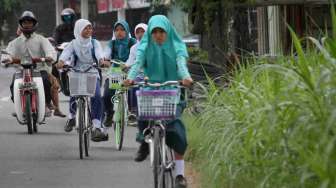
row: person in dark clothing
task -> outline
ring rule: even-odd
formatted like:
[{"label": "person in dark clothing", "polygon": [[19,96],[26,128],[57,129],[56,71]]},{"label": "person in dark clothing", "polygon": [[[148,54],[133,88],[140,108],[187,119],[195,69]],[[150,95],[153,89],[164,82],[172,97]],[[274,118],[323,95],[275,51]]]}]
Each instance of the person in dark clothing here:
[{"label": "person in dark clothing", "polygon": [[[72,41],[75,37],[73,32],[74,30],[74,25],[76,21],[76,15],[74,10],[70,8],[65,8],[61,13],[62,24],[59,25],[55,28],[53,36],[54,46],[58,46],[62,44],[63,43]],[[64,95],[69,96],[69,91],[67,87],[68,80],[67,73],[65,72],[61,72],[61,73],[56,69],[54,65],[52,67],[52,75],[58,78],[59,84],[61,87],[62,91]],[[58,53],[58,57],[59,57],[60,53]],[[58,58],[57,59],[58,62]]]},{"label": "person in dark clothing", "polygon": [[74,24],[76,20],[76,16],[74,10],[70,8],[65,8],[61,13],[61,18],[63,23],[57,26],[55,29],[53,37],[56,43],[56,45],[59,45],[63,43],[64,42],[69,42],[75,39],[73,32],[74,28]]}]

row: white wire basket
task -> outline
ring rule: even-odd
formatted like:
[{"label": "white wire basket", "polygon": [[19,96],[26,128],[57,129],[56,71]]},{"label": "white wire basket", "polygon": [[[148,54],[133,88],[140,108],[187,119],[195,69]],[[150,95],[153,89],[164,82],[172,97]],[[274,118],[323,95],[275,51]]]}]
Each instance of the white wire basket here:
[{"label": "white wire basket", "polygon": [[136,93],[138,105],[138,118],[141,120],[172,120],[176,118],[176,108],[179,101],[179,94],[178,90],[138,90]]},{"label": "white wire basket", "polygon": [[69,72],[69,84],[70,96],[93,96],[95,95],[97,80],[97,75],[96,73],[88,72],[84,73],[78,72]]}]

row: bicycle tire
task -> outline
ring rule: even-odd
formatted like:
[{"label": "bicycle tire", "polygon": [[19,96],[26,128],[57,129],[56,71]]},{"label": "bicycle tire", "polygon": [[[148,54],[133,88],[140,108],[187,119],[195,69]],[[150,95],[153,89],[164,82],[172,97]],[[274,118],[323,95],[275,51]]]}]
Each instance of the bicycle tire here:
[{"label": "bicycle tire", "polygon": [[[165,188],[173,188],[174,186],[174,179],[173,174],[174,166],[173,164],[170,168],[166,168],[167,165],[170,165],[168,164],[164,164],[163,168],[165,168],[163,171],[161,178],[162,186],[160,187]],[[166,153],[166,161],[168,161],[172,163],[174,162],[174,155],[172,150],[166,146],[165,145]]]},{"label": "bicycle tire", "polygon": [[90,115],[89,117],[90,112],[88,108],[88,104],[86,103],[85,102],[86,107],[85,110],[87,115],[86,115],[87,117],[85,119],[85,123],[84,140],[85,156],[88,157],[89,155],[89,151],[88,153],[89,148],[90,136]]},{"label": "bicycle tire", "polygon": [[[37,110],[35,108],[35,113],[32,115],[33,119],[33,132],[36,133],[38,132],[37,120],[38,120]],[[34,102],[35,102],[35,106],[37,106],[37,98],[36,93],[34,93],[35,97],[34,96],[35,101]],[[34,101],[30,101],[32,102]],[[33,100],[33,97],[32,98]]]},{"label": "bicycle tire", "polygon": [[33,118],[33,132],[36,133],[38,132],[37,119],[37,118],[35,115]]},{"label": "bicycle tire", "polygon": [[120,151],[122,149],[124,136],[125,120],[125,109],[124,111],[125,98],[123,94],[121,94],[120,97],[118,104],[118,113],[117,111],[118,118],[116,122],[115,123],[115,139],[116,149]]},{"label": "bicycle tire", "polygon": [[31,107],[31,95],[29,94],[25,94],[25,115],[27,127],[28,134],[33,134],[33,121]]},{"label": "bicycle tire", "polygon": [[85,155],[87,158],[89,155],[89,151],[88,153],[89,147],[89,135],[87,130],[84,134],[84,141]]},{"label": "bicycle tire", "polygon": [[80,99],[78,102],[77,107],[78,112],[79,110],[78,117],[78,127],[79,143],[79,153],[80,159],[83,159],[83,136],[84,128],[83,124],[85,120],[84,114],[83,103],[84,103],[83,100]]},{"label": "bicycle tire", "polygon": [[153,140],[154,149],[153,154],[153,170],[154,184],[154,188],[159,188],[160,175],[161,163],[162,165],[161,156],[161,147],[160,132],[160,128],[158,127],[154,127]]}]

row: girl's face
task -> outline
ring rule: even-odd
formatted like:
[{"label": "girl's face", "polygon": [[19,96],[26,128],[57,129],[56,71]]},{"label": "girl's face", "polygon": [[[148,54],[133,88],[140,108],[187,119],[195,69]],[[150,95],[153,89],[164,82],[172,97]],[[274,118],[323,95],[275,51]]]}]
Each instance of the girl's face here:
[{"label": "girl's face", "polygon": [[154,30],[152,32],[152,37],[153,39],[157,44],[161,45],[165,42],[167,37],[167,33],[161,28],[154,28]]},{"label": "girl's face", "polygon": [[125,38],[126,36],[126,32],[123,26],[119,24],[119,26],[118,24],[114,31],[116,39],[120,39],[118,40]]},{"label": "girl's face", "polygon": [[137,40],[139,40],[139,42],[142,38],[145,32],[146,31],[142,28],[138,28],[136,31],[135,35],[136,35]]},{"label": "girl's face", "polygon": [[81,34],[83,38],[88,38],[92,36],[93,30],[92,26],[91,25],[87,25],[83,30]]}]

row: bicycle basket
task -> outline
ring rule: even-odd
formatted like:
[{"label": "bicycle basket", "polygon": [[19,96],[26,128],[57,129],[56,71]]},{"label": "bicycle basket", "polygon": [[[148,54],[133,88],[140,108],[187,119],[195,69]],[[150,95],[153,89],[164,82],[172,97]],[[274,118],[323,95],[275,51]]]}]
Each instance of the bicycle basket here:
[{"label": "bicycle basket", "polygon": [[96,73],[86,72],[87,73],[74,72],[70,72],[69,75],[69,84],[70,96],[94,96],[95,94],[96,87],[97,81],[97,77]]},{"label": "bicycle basket", "polygon": [[170,120],[175,119],[176,115],[176,109],[179,97],[179,92],[176,90],[138,90],[136,93],[138,104],[138,115],[139,119],[144,120]]},{"label": "bicycle basket", "polygon": [[110,85],[109,84],[110,89],[120,89],[121,87],[122,82],[127,79],[127,75],[123,72],[122,71],[120,67],[116,67],[114,68],[113,68],[109,77],[109,81]]}]

